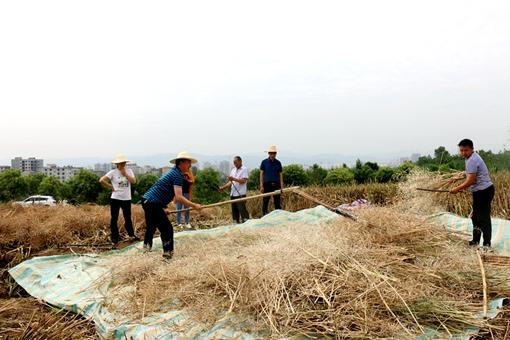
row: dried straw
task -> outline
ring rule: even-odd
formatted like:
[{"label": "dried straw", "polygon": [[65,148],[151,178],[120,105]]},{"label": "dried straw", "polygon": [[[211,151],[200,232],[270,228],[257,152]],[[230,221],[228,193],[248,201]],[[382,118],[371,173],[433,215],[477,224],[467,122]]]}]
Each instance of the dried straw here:
[{"label": "dried straw", "polygon": [[[481,308],[480,272],[475,255],[458,236],[409,214],[402,214],[386,208],[373,208],[360,211],[361,218],[371,224],[355,222],[340,218],[329,224],[315,225],[295,223],[262,230],[249,230],[199,239],[189,238],[179,242],[174,260],[169,263],[162,261],[159,253],[141,253],[130,258],[130,267],[121,267],[126,258],[112,258],[112,267],[119,268],[107,280],[113,284],[113,293],[107,300],[113,310],[139,317],[175,308],[185,308],[195,321],[211,325],[226,313],[232,313],[245,322],[250,331],[260,331],[269,336],[287,336],[301,334],[309,336],[358,337],[413,337],[423,333],[427,328],[440,329],[446,333],[457,334],[469,326],[484,327],[485,323],[477,318],[477,313]],[[493,268],[487,275],[489,297],[501,296],[510,292],[505,281],[507,271]]]}]

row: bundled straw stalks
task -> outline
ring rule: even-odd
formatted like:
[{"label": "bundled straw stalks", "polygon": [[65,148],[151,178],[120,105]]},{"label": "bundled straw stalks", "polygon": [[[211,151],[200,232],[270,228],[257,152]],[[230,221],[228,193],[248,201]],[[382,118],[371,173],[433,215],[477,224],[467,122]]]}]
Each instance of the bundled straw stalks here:
[{"label": "bundled straw stalks", "polygon": [[[417,169],[406,181],[399,184],[398,202],[413,212],[428,213],[443,211],[451,212],[461,216],[469,216],[472,208],[472,196],[468,190],[456,194],[427,192],[417,190],[417,188],[440,189],[448,190],[463,182],[456,179],[461,173],[456,172],[445,174],[439,174]],[[494,199],[492,203],[492,216],[506,219],[510,219],[510,191],[506,189],[510,188],[510,171],[502,171],[491,174],[491,178],[495,186],[496,190]]]}]

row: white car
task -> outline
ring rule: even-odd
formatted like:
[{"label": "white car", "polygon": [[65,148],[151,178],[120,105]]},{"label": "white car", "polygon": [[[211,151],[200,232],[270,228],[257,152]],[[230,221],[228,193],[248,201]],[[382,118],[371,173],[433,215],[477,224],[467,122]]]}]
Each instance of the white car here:
[{"label": "white car", "polygon": [[49,206],[54,206],[56,205],[56,201],[52,196],[48,196],[36,195],[35,196],[31,196],[22,201],[14,202],[14,204],[18,204],[24,206],[40,205]]}]

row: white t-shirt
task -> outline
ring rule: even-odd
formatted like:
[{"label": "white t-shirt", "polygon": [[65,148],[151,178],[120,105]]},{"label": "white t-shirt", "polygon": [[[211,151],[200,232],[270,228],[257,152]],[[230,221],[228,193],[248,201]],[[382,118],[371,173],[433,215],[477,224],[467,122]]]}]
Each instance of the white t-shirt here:
[{"label": "white t-shirt", "polygon": [[[109,178],[114,189],[111,196],[112,199],[123,200],[131,200],[131,185],[127,177],[123,176],[118,169],[114,169],[110,171],[105,175]],[[130,169],[126,169],[126,173],[130,176],[134,176],[134,172]]]},{"label": "white t-shirt", "polygon": [[[236,182],[232,181],[231,192],[231,196],[237,196],[246,195],[247,191],[247,181],[243,184]],[[235,167],[231,170],[230,176],[235,178],[238,179],[248,179],[249,175],[248,174],[248,168],[242,165],[239,169]]]}]

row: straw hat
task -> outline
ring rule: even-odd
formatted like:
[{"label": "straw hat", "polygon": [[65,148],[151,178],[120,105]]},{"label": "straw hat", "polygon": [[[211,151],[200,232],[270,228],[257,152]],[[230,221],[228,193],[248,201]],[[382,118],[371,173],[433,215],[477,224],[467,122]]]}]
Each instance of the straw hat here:
[{"label": "straw hat", "polygon": [[128,160],[124,154],[117,154],[116,159],[114,159],[111,163],[117,164],[122,163],[126,163],[131,161],[129,160]]},{"label": "straw hat", "polygon": [[187,151],[181,151],[174,159],[170,160],[170,163],[175,164],[178,159],[184,159],[191,160],[192,164],[194,164],[198,162],[198,161],[191,156]]},{"label": "straw hat", "polygon": [[276,146],[274,145],[270,145],[267,151],[269,153],[273,152],[276,153],[277,151]]}]

